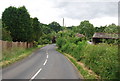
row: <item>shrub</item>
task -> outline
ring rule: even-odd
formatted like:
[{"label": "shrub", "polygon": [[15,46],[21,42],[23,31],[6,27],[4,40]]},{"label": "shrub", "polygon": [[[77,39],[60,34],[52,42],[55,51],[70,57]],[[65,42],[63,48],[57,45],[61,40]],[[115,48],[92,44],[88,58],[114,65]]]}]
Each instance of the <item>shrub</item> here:
[{"label": "shrub", "polygon": [[42,44],[40,45],[45,44],[50,44],[52,39],[51,35],[49,33],[48,35],[44,34],[43,36],[42,34],[42,38],[41,36],[39,40],[38,39],[38,44]]},{"label": "shrub", "polygon": [[78,39],[70,37],[64,38],[66,37],[61,37],[57,39],[57,44],[61,51],[69,54],[75,58],[76,58],[77,61],[80,61],[84,63],[86,67],[87,67],[94,71],[97,75],[101,76],[101,79],[117,79],[120,77],[118,76],[117,76],[119,68],[118,67],[119,63],[118,65],[118,55],[117,57],[118,51],[118,46],[114,45],[104,44],[93,45],[87,44],[87,42],[83,40],[81,41],[77,41]]},{"label": "shrub", "polygon": [[12,41],[12,38],[9,31],[5,30],[4,28],[0,28],[0,33],[1,37],[0,35],[1,38],[0,39],[6,41]]},{"label": "shrub", "polygon": [[61,48],[63,48],[61,47],[67,43],[65,42],[67,42],[65,38],[57,38],[57,41],[56,42],[58,47]]},{"label": "shrub", "polygon": [[[118,60],[119,59],[118,54],[118,46],[115,44],[119,44],[120,40],[120,39],[103,39],[99,40],[104,43],[101,44],[93,45],[87,43],[87,41],[85,37],[83,38],[78,37],[76,36],[76,32],[72,31],[73,30],[68,30],[64,29],[64,31],[61,31],[58,33],[57,44],[58,47],[61,51],[69,54],[75,58],[76,58],[77,61],[80,61],[84,63],[86,67],[87,67],[92,70],[98,75],[102,78],[100,79],[116,79],[120,78],[119,73],[119,67],[120,69],[119,65]],[[74,27],[75,31],[79,31],[80,30],[75,28]],[[87,39],[89,39],[90,36],[88,36],[90,34],[87,32],[88,33],[87,38],[88,37]],[[81,32],[85,33],[82,31],[81,31]]]},{"label": "shrub", "polygon": [[111,46],[107,44],[100,44],[98,45],[87,45],[85,49],[84,48],[84,53],[83,53],[85,58],[81,60],[86,64],[84,65],[86,65],[100,76],[102,77],[100,78],[107,79],[115,79],[119,77],[116,76],[118,69],[118,57],[117,59],[118,55],[117,57],[118,51],[117,47],[118,48],[119,47],[115,46],[111,45]]}]

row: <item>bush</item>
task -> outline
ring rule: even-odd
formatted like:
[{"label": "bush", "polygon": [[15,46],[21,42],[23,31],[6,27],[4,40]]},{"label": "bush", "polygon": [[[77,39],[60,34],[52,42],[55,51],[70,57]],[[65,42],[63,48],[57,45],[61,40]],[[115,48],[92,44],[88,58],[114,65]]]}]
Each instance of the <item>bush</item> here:
[{"label": "bush", "polygon": [[49,33],[48,35],[44,34],[43,36],[42,34],[42,38],[41,36],[39,40],[38,39],[38,44],[42,45],[43,44],[50,44],[52,39],[51,35]]},{"label": "bush", "polygon": [[61,48],[62,48],[62,46],[66,44],[67,40],[63,38],[57,38],[57,41],[56,42],[58,47]]},{"label": "bush", "polygon": [[58,47],[61,51],[69,54],[75,58],[76,58],[77,61],[80,61],[84,63],[86,67],[90,68],[92,70],[98,75],[102,78],[100,79],[117,79],[120,77],[118,76],[117,76],[119,68],[118,67],[119,63],[118,65],[118,55],[117,57],[118,51],[118,47],[117,45],[107,44],[102,44],[94,45],[86,44],[88,43],[84,40],[80,41],[80,39],[78,42],[78,38],[74,37],[67,36],[65,37],[59,37],[57,40],[57,45]]},{"label": "bush", "polygon": [[[4,29],[4,28],[0,28],[0,34],[1,36],[0,36],[0,40],[4,40],[4,41],[12,41],[12,37],[11,37],[10,32]],[[2,38],[1,38],[2,37]]]},{"label": "bush", "polygon": [[112,44],[118,44],[119,39],[101,39],[101,40],[103,43]]},{"label": "bush", "polygon": [[116,75],[118,71],[118,57],[117,59],[118,55],[117,57],[118,51],[118,47],[116,46],[111,45],[111,46],[107,44],[101,44],[97,45],[87,45],[83,50],[84,59],[82,59],[82,62],[84,62],[86,66],[93,70],[94,72],[100,76],[102,77],[100,78],[107,79],[117,79],[118,77]]}]

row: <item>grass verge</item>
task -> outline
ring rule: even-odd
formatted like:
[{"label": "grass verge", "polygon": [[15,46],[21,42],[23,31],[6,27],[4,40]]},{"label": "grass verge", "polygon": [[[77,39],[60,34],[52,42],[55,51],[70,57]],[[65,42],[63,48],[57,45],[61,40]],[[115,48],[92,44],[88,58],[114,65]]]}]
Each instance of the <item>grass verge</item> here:
[{"label": "grass verge", "polygon": [[19,47],[7,50],[4,50],[2,53],[2,60],[0,60],[0,67],[4,67],[3,68],[18,61],[30,55],[31,54],[33,54],[31,53],[39,49],[40,48],[46,46],[44,45],[39,45],[36,47],[30,48],[24,49],[26,48],[19,48]]},{"label": "grass verge", "polygon": [[57,51],[58,51],[66,56],[76,67],[80,73],[82,75],[83,79],[99,79],[99,76],[97,75],[91,70],[87,68],[82,64],[80,63],[82,62],[78,62],[75,58],[70,55],[63,52],[60,51],[62,50],[57,49]]}]

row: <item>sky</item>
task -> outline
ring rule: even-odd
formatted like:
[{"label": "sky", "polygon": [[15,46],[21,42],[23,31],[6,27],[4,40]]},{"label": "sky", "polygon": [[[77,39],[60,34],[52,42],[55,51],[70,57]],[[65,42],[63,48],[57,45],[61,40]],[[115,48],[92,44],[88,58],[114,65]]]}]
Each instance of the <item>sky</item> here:
[{"label": "sky", "polygon": [[114,23],[117,25],[118,25],[118,1],[120,0],[1,0],[0,3],[0,19],[2,16],[2,12],[7,8],[10,6],[12,6],[19,7],[24,5],[26,7],[32,18],[35,17],[37,17],[41,23],[48,24],[54,21],[58,22],[61,25],[63,25],[63,17],[64,19],[65,26],[75,26],[79,25],[81,21],[88,20],[95,26],[103,26],[108,25]]}]

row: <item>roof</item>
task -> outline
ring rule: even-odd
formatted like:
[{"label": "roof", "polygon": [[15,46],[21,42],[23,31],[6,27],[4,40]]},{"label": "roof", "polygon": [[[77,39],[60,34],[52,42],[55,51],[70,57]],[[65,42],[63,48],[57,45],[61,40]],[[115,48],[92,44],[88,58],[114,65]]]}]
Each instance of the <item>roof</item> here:
[{"label": "roof", "polygon": [[78,33],[74,36],[81,37],[86,37],[82,34],[80,34]]},{"label": "roof", "polygon": [[107,38],[112,39],[116,39],[120,38],[120,34],[114,33],[94,33],[93,38]]}]

